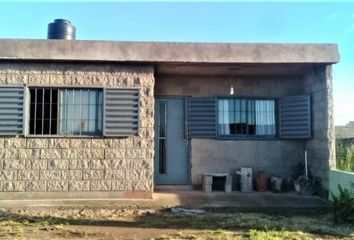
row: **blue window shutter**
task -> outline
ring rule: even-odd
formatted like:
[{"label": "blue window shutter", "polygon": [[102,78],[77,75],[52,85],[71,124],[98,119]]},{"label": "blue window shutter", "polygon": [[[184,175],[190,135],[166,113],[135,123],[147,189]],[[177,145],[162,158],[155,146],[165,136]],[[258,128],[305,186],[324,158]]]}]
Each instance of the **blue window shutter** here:
[{"label": "blue window shutter", "polygon": [[301,95],[297,96],[292,96],[281,99],[280,104],[280,137],[284,139],[307,139],[311,138],[311,103],[309,95]]},{"label": "blue window shutter", "polygon": [[139,89],[104,89],[104,135],[109,137],[110,136],[123,136],[138,135],[139,129]]},{"label": "blue window shutter", "polygon": [[0,86],[0,135],[4,136],[19,135],[24,135],[24,124],[25,120],[24,113],[24,100],[25,92],[23,86]]},{"label": "blue window shutter", "polygon": [[188,103],[188,132],[190,138],[216,138],[216,99],[213,97],[190,97]]}]

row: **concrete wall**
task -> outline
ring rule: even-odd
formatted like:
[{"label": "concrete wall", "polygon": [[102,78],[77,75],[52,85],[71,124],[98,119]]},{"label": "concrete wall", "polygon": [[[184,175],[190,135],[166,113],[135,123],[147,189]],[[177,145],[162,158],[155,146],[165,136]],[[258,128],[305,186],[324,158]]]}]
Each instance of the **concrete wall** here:
[{"label": "concrete wall", "polygon": [[[272,140],[221,140],[193,139],[191,142],[191,177],[193,186],[201,184],[201,175],[206,172],[228,172],[233,175],[236,169],[244,166],[251,167],[255,170],[254,175],[261,169],[265,170],[268,176],[272,174],[287,177],[291,172],[292,167],[304,159],[305,140],[282,140],[278,139]],[[205,76],[156,76],[155,95],[166,96],[176,95],[179,96],[229,96],[230,90],[230,86],[233,86],[235,91],[235,97],[243,96],[248,97],[269,97],[280,98],[284,96],[302,94],[305,92],[304,87],[304,80],[303,76],[270,76],[258,77],[228,76],[209,77]]]},{"label": "concrete wall", "polygon": [[[29,86],[88,87],[99,87],[140,88],[140,127],[139,135],[125,138],[76,138],[72,137],[60,138],[49,138],[0,137],[0,192],[58,192],[58,196],[50,193],[52,198],[56,196],[63,198],[67,195],[73,196],[72,192],[81,192],[76,197],[83,197],[86,192],[102,192],[96,197],[102,197],[103,192],[141,192],[136,197],[150,197],[153,186],[153,151],[154,97],[154,75],[152,66],[138,65],[134,66],[113,64],[55,63],[0,63],[0,84],[6,85],[15,84],[25,84]],[[26,197],[36,198],[37,194],[31,194]],[[0,195],[3,197],[10,196],[5,194]],[[41,197],[46,196],[41,193]]]},{"label": "concrete wall", "polygon": [[267,76],[261,77],[239,76],[214,76],[216,77],[204,76],[162,75],[156,76],[155,95],[159,96],[230,96],[230,87],[234,86],[235,97],[239,96],[252,97],[281,97],[291,95],[304,94],[304,85],[303,76]]},{"label": "concrete wall", "polygon": [[337,170],[330,170],[329,173],[329,188],[330,192],[336,195],[339,193],[338,188],[338,183],[343,189],[347,189],[354,192],[354,173],[350,172],[341,171]]},{"label": "concrete wall", "polygon": [[307,141],[305,148],[308,150],[308,155],[309,165],[314,175],[321,178],[324,188],[328,189],[329,183],[329,169],[335,169],[335,136],[333,114],[333,105],[332,74],[332,70],[331,66],[317,66],[305,76],[305,88],[307,93],[311,95],[312,103],[312,126],[313,136],[311,140]]},{"label": "concrete wall", "polygon": [[270,140],[219,140],[193,139],[191,149],[191,166],[192,184],[197,185],[202,183],[202,174],[209,172],[225,172],[234,175],[236,170],[238,170],[242,167],[249,167],[253,169],[253,175],[255,176],[259,170],[264,170],[268,176],[273,175],[286,177],[290,175],[292,169],[299,161],[303,159],[304,141],[292,141]]}]

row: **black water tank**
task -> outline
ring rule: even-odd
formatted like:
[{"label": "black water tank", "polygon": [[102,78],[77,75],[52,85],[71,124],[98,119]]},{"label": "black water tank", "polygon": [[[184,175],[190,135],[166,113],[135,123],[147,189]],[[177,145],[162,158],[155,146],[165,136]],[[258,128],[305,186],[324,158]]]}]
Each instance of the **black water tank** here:
[{"label": "black water tank", "polygon": [[76,30],[74,26],[72,25],[70,21],[63,19],[55,19],[53,23],[48,24],[48,39],[60,39],[71,40],[75,40],[76,34]]}]

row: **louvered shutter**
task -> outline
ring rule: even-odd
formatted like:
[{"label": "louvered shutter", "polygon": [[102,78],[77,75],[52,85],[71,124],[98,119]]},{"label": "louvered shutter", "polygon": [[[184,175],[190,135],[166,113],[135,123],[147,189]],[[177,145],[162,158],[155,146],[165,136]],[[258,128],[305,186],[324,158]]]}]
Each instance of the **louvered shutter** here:
[{"label": "louvered shutter", "polygon": [[188,100],[188,132],[190,138],[216,138],[216,99],[213,97],[193,97]]},{"label": "louvered shutter", "polygon": [[24,86],[12,86],[14,87],[6,86],[0,86],[0,135],[4,136],[17,135],[23,135],[24,133],[24,93]]},{"label": "louvered shutter", "polygon": [[138,135],[139,127],[139,89],[104,89],[104,136],[123,136]]},{"label": "louvered shutter", "polygon": [[301,95],[299,96],[294,96],[288,97],[281,99],[280,110],[280,137],[284,139],[307,139],[311,138],[311,110],[310,95]]}]

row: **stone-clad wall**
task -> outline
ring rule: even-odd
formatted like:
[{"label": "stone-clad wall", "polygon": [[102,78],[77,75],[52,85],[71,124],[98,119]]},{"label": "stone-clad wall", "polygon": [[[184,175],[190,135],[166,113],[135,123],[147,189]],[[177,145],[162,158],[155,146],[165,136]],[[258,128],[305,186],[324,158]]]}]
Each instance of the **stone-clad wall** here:
[{"label": "stone-clad wall", "polygon": [[310,169],[314,175],[320,177],[324,188],[328,190],[329,182],[329,170],[335,168],[335,138],[333,114],[332,66],[318,66],[313,69],[313,71],[308,73],[305,77],[305,88],[311,96],[312,102],[312,126],[313,136],[306,144],[306,148],[308,151],[308,158]]},{"label": "stone-clad wall", "polygon": [[153,66],[134,66],[113,64],[63,63],[16,63],[0,63],[0,84],[7,85],[25,84],[31,86],[86,87],[100,87],[140,88],[140,125],[139,136],[133,136],[125,138],[106,138],[102,137],[92,138],[63,137],[53,138],[43,137],[39,138],[11,137],[0,137],[0,191],[24,192],[77,191],[141,191],[152,192],[153,184],[153,149],[154,99],[153,95],[154,83]]}]

